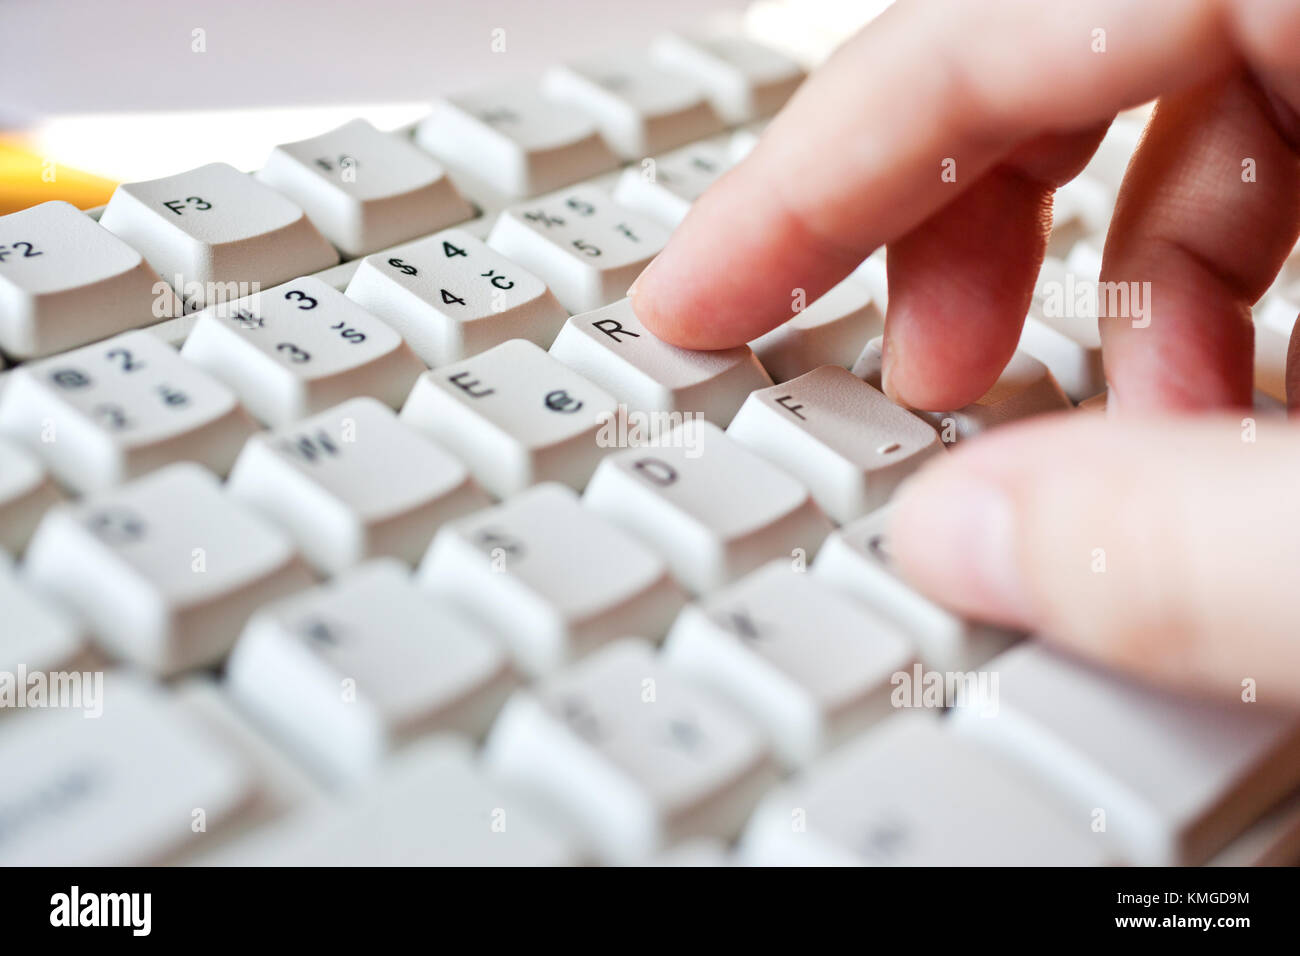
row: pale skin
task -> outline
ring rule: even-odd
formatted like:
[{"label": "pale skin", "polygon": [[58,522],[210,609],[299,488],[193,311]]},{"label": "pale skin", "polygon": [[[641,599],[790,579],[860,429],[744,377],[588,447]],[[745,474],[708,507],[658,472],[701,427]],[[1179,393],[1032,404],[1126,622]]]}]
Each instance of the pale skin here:
[{"label": "pale skin", "polygon": [[[788,319],[793,288],[816,298],[887,242],[890,301],[885,333],[884,388],[899,404],[936,411],[960,407],[987,391],[1015,349],[1049,233],[1052,191],[1082,170],[1116,113],[1157,98],[1155,112],[1123,183],[1105,248],[1101,280],[1151,282],[1149,327],[1119,317],[1100,322],[1111,413],[1068,413],[994,431],[922,470],[899,494],[891,522],[892,549],[917,588],[967,615],[1031,630],[1052,643],[1159,682],[1236,700],[1251,679],[1262,703],[1300,708],[1300,506],[1300,426],[1260,419],[1252,441],[1243,441],[1243,418],[1251,415],[1253,334],[1249,307],[1266,291],[1300,234],[1300,0],[901,0],[835,53],[771,123],[754,152],[703,196],[632,292],[637,315],[660,337],[685,347],[712,349],[745,343]],[[1286,385],[1293,410],[1300,402],[1300,340],[1292,338]],[[1093,52],[1096,28],[1106,30],[1106,52]],[[1255,182],[1242,182],[1245,158],[1255,160]],[[955,160],[956,183],[940,176],[947,158]]]}]

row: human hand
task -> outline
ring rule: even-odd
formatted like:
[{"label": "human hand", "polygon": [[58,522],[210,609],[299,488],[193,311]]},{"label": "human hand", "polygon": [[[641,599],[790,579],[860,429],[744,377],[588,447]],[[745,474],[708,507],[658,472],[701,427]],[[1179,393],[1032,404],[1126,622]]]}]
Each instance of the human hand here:
[{"label": "human hand", "polygon": [[[1106,245],[1101,281],[1150,282],[1150,325],[1139,329],[1124,316],[1100,321],[1111,406],[1123,421],[1078,415],[1001,429],[922,471],[899,495],[893,515],[893,552],[919,589],[969,615],[1019,627],[1156,678],[1239,693],[1242,677],[1263,675],[1300,703],[1300,630],[1288,601],[1300,575],[1300,512],[1289,489],[1300,472],[1300,436],[1293,427],[1260,425],[1245,442],[1241,414],[1196,420],[1152,417],[1158,413],[1250,407],[1254,334],[1249,307],[1269,286],[1300,233],[1300,8],[1298,0],[1090,0],[1083,2],[915,0],[897,4],[844,46],[773,121],[751,156],[703,196],[634,289],[633,308],[659,337],[690,348],[723,348],[752,340],[790,317],[791,289],[803,288],[811,302],[887,241],[890,296],[884,348],[884,388],[900,404],[939,410],[961,407],[987,391],[1015,349],[1047,242],[1052,192],[1083,169],[1116,112],[1161,97],[1121,189]],[[1094,52],[1095,29],[1106,30],[1106,52]],[[955,161],[956,182],[940,177],[946,160]],[[1289,384],[1300,368],[1293,336]],[[1255,180],[1240,175],[1246,158],[1254,160]]]}]

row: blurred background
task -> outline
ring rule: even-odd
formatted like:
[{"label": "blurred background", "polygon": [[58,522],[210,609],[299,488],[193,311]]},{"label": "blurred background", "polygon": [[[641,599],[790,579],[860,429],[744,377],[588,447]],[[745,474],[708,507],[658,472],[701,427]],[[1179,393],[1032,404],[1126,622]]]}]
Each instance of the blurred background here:
[{"label": "blurred background", "polygon": [[311,0],[122,0],[3,0],[0,4],[0,215],[56,198],[87,208],[105,203],[117,182],[156,178],[216,160],[254,170],[275,144],[312,136],[360,115],[381,128],[396,128],[424,116],[429,98],[535,76],[548,65],[583,53],[643,47],[660,29],[731,25],[811,66],[893,0],[662,0],[614,3],[603,0]]}]

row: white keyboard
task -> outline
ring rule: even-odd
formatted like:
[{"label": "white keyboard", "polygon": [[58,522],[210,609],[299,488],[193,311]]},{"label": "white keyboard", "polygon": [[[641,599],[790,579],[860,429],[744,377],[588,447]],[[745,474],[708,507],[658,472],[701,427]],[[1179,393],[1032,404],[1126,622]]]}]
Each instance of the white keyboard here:
[{"label": "white keyboard", "polygon": [[[1172,864],[1281,862],[1300,825],[1300,722],[1246,705],[1226,710],[1137,688],[1012,635],[963,621],[909,588],[892,570],[885,521],[895,489],[950,444],[1025,417],[1105,402],[1094,319],[1053,314],[1040,287],[1017,356],[989,394],[961,410],[913,415],[879,391],[879,340],[888,304],[882,253],[752,346],[699,354],[661,343],[636,320],[625,291],[707,187],[743,157],[803,76],[793,61],[736,37],[671,35],[634,52],[557,65],[534,83],[449,97],[413,128],[385,133],[360,120],[275,149],[251,176],[219,163],[119,188],[102,212],[49,202],[0,218],[0,767],[0,864]],[[1083,178],[1063,191],[1043,282],[1092,279],[1135,121],[1122,117]],[[1261,302],[1260,407],[1280,394],[1292,286]],[[957,700],[927,694],[925,677],[969,679]]]}]

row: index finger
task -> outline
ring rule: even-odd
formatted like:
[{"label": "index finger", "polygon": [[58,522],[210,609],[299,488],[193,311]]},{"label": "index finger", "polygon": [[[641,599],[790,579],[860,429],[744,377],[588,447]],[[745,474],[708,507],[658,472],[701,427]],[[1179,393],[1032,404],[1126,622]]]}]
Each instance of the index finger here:
[{"label": "index finger", "polygon": [[[879,246],[914,229],[1031,137],[1088,128],[1163,92],[1186,87],[1229,66],[1239,49],[1263,63],[1283,62],[1291,53],[1280,49],[1300,21],[1296,4],[1287,0],[1103,0],[1069,5],[1016,0],[981,5],[946,1],[898,3],[840,49],[803,87],[770,126],[751,155],[698,201],[665,249],[634,286],[636,314],[660,337],[687,348],[727,348],[750,340],[788,319],[792,289],[803,288],[809,301],[825,292]],[[940,177],[944,159],[954,159],[961,173],[956,184]]]}]

